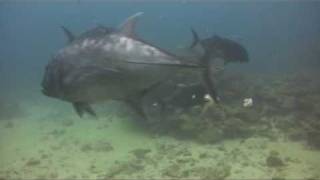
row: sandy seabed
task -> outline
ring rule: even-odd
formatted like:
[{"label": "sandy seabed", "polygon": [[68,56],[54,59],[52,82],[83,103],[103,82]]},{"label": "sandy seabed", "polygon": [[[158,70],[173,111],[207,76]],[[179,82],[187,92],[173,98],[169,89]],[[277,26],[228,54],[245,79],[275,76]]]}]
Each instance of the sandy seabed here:
[{"label": "sandy seabed", "polygon": [[144,128],[140,127],[136,116],[123,104],[116,102],[110,102],[94,106],[99,116],[97,119],[89,117],[79,118],[73,111],[69,104],[47,98],[37,94],[21,102],[21,109],[25,110],[22,115],[0,120],[0,179],[145,179],[320,179],[320,151],[307,145],[305,141],[293,141],[283,136],[281,131],[277,131],[277,139],[272,139],[261,136],[253,136],[246,138],[228,139],[212,144],[202,144],[192,140],[181,140],[169,135],[153,133]]},{"label": "sandy seabed", "polygon": [[[296,179],[319,178],[320,152],[307,148],[302,144],[283,139],[274,142],[260,137],[254,137],[243,140],[231,140],[211,145],[206,145],[184,140],[179,140],[169,137],[149,134],[137,125],[129,116],[125,116],[118,113],[107,113],[97,119],[87,117],[82,119],[78,118],[68,107],[46,106],[29,103],[26,117],[0,121],[0,141],[1,145],[0,152],[1,157],[0,172],[1,179],[96,179],[128,178],[133,179],[147,179],[151,178],[158,179],[178,178],[185,179],[217,178],[234,179],[267,179],[276,178]],[[271,151],[278,151],[283,161],[283,165],[276,167],[268,167],[266,160]],[[115,110],[121,104],[109,103],[103,107]]]}]

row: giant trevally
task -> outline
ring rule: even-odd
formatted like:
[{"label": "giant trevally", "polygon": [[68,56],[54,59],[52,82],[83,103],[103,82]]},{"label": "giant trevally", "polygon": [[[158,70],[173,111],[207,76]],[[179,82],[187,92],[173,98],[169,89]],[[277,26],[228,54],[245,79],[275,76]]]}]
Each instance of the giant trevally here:
[{"label": "giant trevally", "polygon": [[[45,95],[63,100],[71,103],[80,117],[85,113],[96,115],[90,104],[100,101],[113,100],[120,100],[126,102],[137,111],[141,116],[145,115],[141,106],[141,98],[149,91],[158,86],[161,82],[165,81],[176,73],[178,69],[183,67],[203,69],[200,64],[188,63],[179,57],[145,41],[138,37],[134,31],[137,19],[142,13],[140,12],[130,17],[117,29],[100,26],[90,30],[76,37],[70,30],[63,28],[70,42],[63,48],[57,52],[47,66],[42,83],[43,91]],[[204,82],[209,84],[212,82]]]},{"label": "giant trevally", "polygon": [[216,57],[219,57],[223,59],[225,64],[232,62],[241,62],[241,63],[250,61],[249,60],[249,58],[248,53],[244,46],[237,42],[233,40],[215,35],[211,37],[202,39],[201,40],[195,30],[191,29],[191,30],[193,37],[193,41],[190,47],[193,48],[197,45],[199,44],[204,51],[204,55],[201,59],[204,61],[209,61]]}]

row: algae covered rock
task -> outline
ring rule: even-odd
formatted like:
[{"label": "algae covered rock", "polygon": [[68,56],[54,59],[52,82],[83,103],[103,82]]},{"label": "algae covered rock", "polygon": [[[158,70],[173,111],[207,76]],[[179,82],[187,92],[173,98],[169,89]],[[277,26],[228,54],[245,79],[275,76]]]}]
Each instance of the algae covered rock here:
[{"label": "algae covered rock", "polygon": [[151,152],[151,150],[149,149],[136,149],[130,152],[138,159],[144,159],[147,154]]},{"label": "algae covered rock", "polygon": [[32,158],[28,160],[25,165],[28,166],[36,166],[40,165],[41,161],[38,159]]},{"label": "algae covered rock", "polygon": [[218,106],[213,106],[209,107],[203,107],[202,113],[202,117],[208,119],[216,121],[222,121],[227,118],[227,115],[226,108],[222,108]]},{"label": "algae covered rock", "polygon": [[112,145],[109,142],[105,141],[96,141],[98,142],[91,143],[87,143],[82,145],[80,149],[82,150],[80,151],[87,152],[108,152],[113,150],[114,149]]},{"label": "algae covered rock", "polygon": [[198,122],[190,116],[186,114],[182,114],[179,118],[180,119],[179,128],[180,130],[185,132],[188,133],[193,134],[198,128]]},{"label": "algae covered rock", "polygon": [[216,143],[222,141],[224,139],[222,130],[221,130],[217,128],[214,128],[210,129],[205,129],[204,131],[200,132],[199,133],[197,137],[197,140],[202,143]]},{"label": "algae covered rock", "polygon": [[269,167],[273,168],[277,168],[285,166],[285,164],[281,158],[280,157],[279,153],[276,151],[272,151],[268,154],[270,155],[266,158],[266,165]]},{"label": "algae covered rock", "polygon": [[[320,82],[311,81],[308,73],[301,78],[299,75],[290,75],[280,76],[276,75],[272,76],[261,76],[253,77],[251,73],[250,76],[233,73],[223,77],[219,85],[219,89],[222,105],[207,102],[203,103],[193,104],[187,108],[179,107],[179,101],[170,102],[168,106],[171,111],[160,113],[166,115],[156,121],[153,121],[148,129],[153,129],[158,133],[174,135],[176,138],[189,139],[204,143],[215,143],[230,139],[234,139],[239,138],[244,139],[252,137],[267,137],[272,140],[277,140],[281,137],[288,137],[292,140],[306,140],[309,145],[315,149],[319,149],[317,131],[320,127],[318,120],[320,117],[320,97],[319,93],[320,89]],[[242,108],[242,100],[247,97],[252,97],[254,100],[254,106],[250,108]]]},{"label": "algae covered rock", "polygon": [[308,145],[309,145],[313,148],[320,150],[320,131],[319,131],[314,130],[307,133],[307,141]]},{"label": "algae covered rock", "polygon": [[200,179],[206,180],[211,179],[216,179],[223,180],[227,178],[227,177],[231,175],[231,166],[227,165],[224,163],[218,163],[216,166],[212,167],[200,167],[193,170],[196,175],[200,177]]},{"label": "algae covered rock", "polygon": [[110,167],[105,175],[105,178],[108,179],[113,179],[116,177],[123,177],[137,173],[143,171],[145,167],[141,162],[142,161],[136,160],[128,160],[130,161],[120,162],[117,161],[115,165],[111,166],[111,169]]},{"label": "algae covered rock", "polygon": [[174,163],[170,165],[169,166],[162,170],[162,175],[168,177],[175,178],[179,178],[181,175],[180,169],[181,171],[181,169],[179,164],[175,163]]},{"label": "algae covered rock", "polygon": [[253,134],[253,132],[251,128],[250,129],[251,124],[246,123],[242,120],[238,118],[232,118],[230,119],[226,119],[226,120],[223,127],[224,137],[231,138],[246,138]]}]

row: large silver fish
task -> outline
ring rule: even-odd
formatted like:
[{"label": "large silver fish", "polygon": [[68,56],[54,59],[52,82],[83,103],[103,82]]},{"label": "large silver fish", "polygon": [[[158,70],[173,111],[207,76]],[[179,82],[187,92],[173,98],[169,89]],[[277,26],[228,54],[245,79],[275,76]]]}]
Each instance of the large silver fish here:
[{"label": "large silver fish", "polygon": [[141,99],[146,93],[154,88],[159,84],[174,75],[178,69],[184,67],[202,69],[200,64],[187,63],[180,58],[162,49],[144,41],[137,37],[134,31],[137,18],[143,13],[137,13],[126,20],[118,30],[101,26],[90,30],[77,37],[67,29],[63,28],[69,40],[68,44],[56,54],[47,66],[42,84],[44,94],[48,96],[60,99],[72,103],[79,116],[88,113],[95,116],[96,114],[90,106],[90,103],[109,100],[119,100],[127,102],[132,107],[141,115],[145,115],[141,106]]}]

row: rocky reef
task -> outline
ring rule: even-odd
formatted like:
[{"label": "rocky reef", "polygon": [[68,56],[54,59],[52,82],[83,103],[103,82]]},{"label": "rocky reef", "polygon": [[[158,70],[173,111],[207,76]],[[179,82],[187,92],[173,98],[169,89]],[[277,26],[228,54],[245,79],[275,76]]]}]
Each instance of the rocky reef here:
[{"label": "rocky reef", "polygon": [[[199,101],[191,106],[180,106],[177,104],[171,103],[172,108],[159,116],[151,115],[147,125],[157,133],[165,133],[173,135],[179,138],[193,139],[202,143],[216,143],[228,139],[233,139],[238,138],[244,139],[254,136],[261,136],[276,140],[281,137],[277,132],[283,133],[290,139],[296,141],[305,141],[311,148],[320,149],[319,141],[320,117],[320,82],[316,75],[312,72],[300,72],[302,73],[282,74],[276,74],[272,76],[267,76],[236,73],[225,75],[219,80],[219,91],[221,96],[222,102],[218,105],[212,102]],[[255,104],[251,107],[242,107],[243,98],[251,97]]]}]

